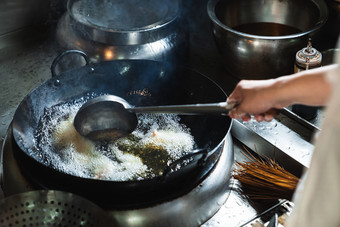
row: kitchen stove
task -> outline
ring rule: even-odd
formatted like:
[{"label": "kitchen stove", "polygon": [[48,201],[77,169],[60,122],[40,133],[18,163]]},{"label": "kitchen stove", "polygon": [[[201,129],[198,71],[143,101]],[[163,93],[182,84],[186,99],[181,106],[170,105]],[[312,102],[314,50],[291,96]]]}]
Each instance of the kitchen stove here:
[{"label": "kitchen stove", "polygon": [[[204,214],[195,220],[193,226],[197,226],[200,224],[207,227],[224,226],[240,226],[249,225],[253,222],[264,222],[268,221],[271,215],[278,210],[282,213],[282,208],[285,204],[282,205],[280,201],[268,204],[266,203],[259,203],[244,200],[237,191],[237,187],[233,180],[229,181],[225,178],[227,173],[220,170],[224,166],[219,164],[215,170],[219,169],[219,173],[212,177],[207,178],[208,182],[212,179],[217,179],[220,183],[217,188],[210,190],[217,190],[216,193],[207,191],[203,192],[204,203],[208,201],[206,205],[197,205],[196,202],[186,203],[177,203],[179,198],[173,200],[166,204],[161,204],[147,209],[143,209],[124,212],[112,212],[112,215],[124,223],[128,222],[137,223],[141,221],[153,221],[158,223],[159,220],[151,219],[143,219],[155,213],[159,213],[159,210],[167,205],[175,207],[174,212],[180,208],[187,210],[189,204],[192,210],[197,210]],[[240,153],[244,150],[243,146],[245,145],[254,150],[256,145],[257,151],[265,155],[272,154],[282,161],[289,168],[297,173],[301,173],[303,166],[308,164],[308,160],[311,154],[305,155],[303,161],[294,156],[294,150],[282,144],[278,144],[275,138],[280,138],[281,142],[290,141],[289,147],[296,146],[296,150],[303,148],[307,152],[313,148],[309,141],[310,140],[313,129],[303,124],[297,124],[296,120],[291,120],[284,115],[280,115],[278,120],[270,123],[261,123],[251,122],[247,124],[234,120],[232,130],[235,160],[241,161],[246,158]],[[51,76],[49,66],[57,54],[58,50],[55,46],[53,42],[46,42],[33,47],[22,54],[0,63],[1,65],[3,81],[2,86],[3,91],[8,91],[10,100],[7,100],[2,96],[2,103],[6,104],[7,108],[1,115],[2,138],[8,135],[5,128],[9,126],[17,105],[29,91]],[[1,184],[6,196],[12,194],[34,189],[29,182],[25,181],[15,165],[11,165],[7,158],[2,158],[1,163],[4,170],[6,165],[10,169],[7,173],[2,171]],[[205,188],[204,183],[182,197],[190,198],[200,192],[200,190]],[[208,76],[221,75],[225,74],[222,68],[213,67]],[[232,84],[227,84],[230,89],[234,86],[237,80],[231,77],[227,80]],[[293,125],[295,129],[298,126],[303,129],[296,132],[285,125]],[[182,220],[190,214],[186,212],[179,214]],[[4,143],[3,155],[9,143]],[[14,87],[19,88],[16,90],[7,88]],[[5,175],[10,173],[11,176]],[[6,180],[10,179],[11,183]],[[162,215],[166,215],[165,211]]]},{"label": "kitchen stove", "polygon": [[[152,217],[163,209],[162,215],[167,215],[163,208],[168,205],[174,208],[172,213],[182,209],[186,211],[179,214],[182,221],[191,215],[197,215],[196,212],[187,212],[196,210],[202,215],[191,217],[192,226],[202,225],[207,227],[226,226],[249,226],[253,222],[266,222],[274,212],[281,212],[284,205],[279,201],[270,204],[253,202],[244,200],[238,193],[235,183],[224,178],[228,173],[221,171],[224,165],[219,165],[215,168],[221,172],[208,179],[208,183],[204,182],[183,197],[188,198],[191,203],[178,202],[181,198],[175,199],[167,203],[144,209],[122,212],[112,212],[113,216],[122,223],[137,223],[149,221],[159,223],[158,219],[145,219],[145,217]],[[17,105],[29,92],[51,76],[49,66],[59,51],[53,40],[49,40],[40,44],[27,47],[26,51],[19,55],[13,56],[0,63],[2,81],[1,88],[4,95],[1,98],[1,103],[6,107],[1,114],[1,137],[3,138],[7,135],[6,130],[9,126]],[[235,159],[239,161],[245,160],[240,151],[244,151],[243,144],[254,150],[254,145],[259,152],[267,155],[274,152],[277,157],[282,159],[284,164],[291,163],[287,167],[300,173],[304,165],[294,157],[294,150],[276,143],[275,138],[287,138],[280,141],[291,141],[289,147],[296,146],[297,151],[301,146],[305,150],[313,149],[308,140],[313,130],[308,127],[301,125],[307,132],[300,138],[301,132],[294,133],[280,122],[288,122],[296,128],[296,120],[292,121],[287,118],[276,121],[267,125],[263,123],[259,124],[254,122],[246,124],[234,120],[232,131],[235,155]],[[23,178],[14,165],[10,165],[8,172],[1,172],[1,188],[7,195],[35,189]],[[201,60],[196,58],[191,61],[191,67],[218,81],[226,91],[230,91],[236,83],[237,79],[224,76],[228,73],[221,66],[210,62],[199,67],[193,67]],[[206,187],[204,183],[209,185],[210,178],[220,180],[217,188],[203,191],[203,206],[190,199]],[[2,158],[1,163],[4,167],[10,163],[6,158]],[[309,154],[304,156],[304,163],[308,163]],[[3,155],[8,143],[4,143]],[[269,130],[269,126],[274,129]],[[11,176],[5,175],[11,173]],[[285,118],[284,114],[281,118]],[[218,191],[213,192],[208,190]],[[290,135],[294,138],[288,137]]]},{"label": "kitchen stove", "polygon": [[[157,220],[157,218],[147,219],[157,213],[164,217],[167,215],[164,209],[167,205],[173,208],[172,213],[180,216],[179,223],[187,217],[198,220],[192,220],[192,226],[216,227],[223,226],[235,227],[240,226],[262,226],[276,213],[281,214],[291,210],[292,203],[285,201],[277,201],[268,203],[244,200],[237,190],[237,185],[232,178],[229,182],[225,177],[229,174],[223,171],[223,155],[216,168],[204,182],[180,198],[175,199],[166,203],[143,209],[129,211],[111,212],[111,215],[121,222],[132,226],[149,221],[161,225],[163,220]],[[40,39],[24,47],[20,46],[14,51],[0,52],[0,88],[1,92],[0,101],[2,108],[0,112],[0,142],[5,142],[1,155],[0,181],[1,185],[0,198],[12,194],[35,189],[32,185],[23,178],[16,165],[9,165],[8,156],[12,155],[7,149],[9,145],[10,125],[15,110],[20,101],[33,89],[51,77],[50,68],[51,62],[60,52],[55,37],[55,28],[52,24],[51,32],[44,36],[44,40]],[[315,131],[319,130],[316,126],[291,113],[283,112],[271,123],[259,123],[252,121],[247,123],[238,121],[233,121],[232,134],[235,161],[245,161],[245,157],[242,153],[244,145],[261,155],[274,158],[288,170],[300,176],[304,167],[308,167],[313,148],[312,142]],[[207,0],[202,0],[193,2],[188,0],[184,4],[197,7],[191,13],[190,18],[197,23],[189,23],[190,37],[190,56],[183,65],[193,69],[211,78],[216,82],[229,94],[239,80],[225,70],[219,58],[218,51],[214,43],[209,20],[206,14],[206,6]],[[339,31],[334,29],[334,19],[325,26],[325,38],[332,37],[337,37]],[[326,42],[317,44],[319,51],[334,47],[334,41]],[[204,202],[198,204],[190,198],[200,193],[203,197]],[[218,182],[217,186],[209,187],[211,180],[215,178]],[[320,110],[317,119],[322,121],[322,110]],[[182,199],[189,199],[190,203],[177,202]],[[179,214],[176,209],[186,211]],[[196,216],[196,210],[203,215]],[[3,40],[0,35],[0,45]],[[7,165],[8,170],[4,171]]]},{"label": "kitchen stove", "polygon": [[[143,208],[124,210],[107,210],[117,223],[123,226],[202,226],[208,227],[223,226],[242,226],[254,222],[259,223],[263,223],[269,220],[274,213],[282,214],[288,212],[291,205],[286,201],[276,201],[268,203],[259,203],[247,200],[238,194],[237,187],[234,180],[230,178],[230,172],[224,170],[230,169],[230,159],[234,159],[234,154],[230,152],[223,152],[216,167],[203,182],[186,194],[175,199]],[[1,187],[6,197],[12,195],[29,191],[51,188],[45,188],[43,184],[38,186],[32,183],[22,174],[19,166],[15,159],[13,152],[14,147],[13,145],[12,130],[10,125],[7,133],[1,155]],[[247,158],[241,153],[243,144],[234,138],[233,140],[234,144],[227,144],[224,146],[234,146],[235,152],[235,160],[242,161]]]},{"label": "kitchen stove", "polygon": [[[223,152],[217,165],[205,180],[195,187],[189,192],[175,199],[163,202],[159,204],[154,204],[143,208],[123,210],[107,210],[114,218],[117,222],[123,226],[198,226],[215,214],[220,207],[226,200],[229,194],[230,178],[231,173],[224,170],[230,169],[233,158],[233,152]],[[12,149],[16,149],[12,135],[12,129],[9,127],[2,152],[2,180],[1,185],[5,195],[6,196],[33,190],[48,189],[52,190],[55,188],[46,188],[41,181],[39,185],[29,179],[21,172],[20,167],[15,158]],[[227,151],[232,151],[232,148],[226,148]],[[230,147],[233,144],[224,144]]]}]

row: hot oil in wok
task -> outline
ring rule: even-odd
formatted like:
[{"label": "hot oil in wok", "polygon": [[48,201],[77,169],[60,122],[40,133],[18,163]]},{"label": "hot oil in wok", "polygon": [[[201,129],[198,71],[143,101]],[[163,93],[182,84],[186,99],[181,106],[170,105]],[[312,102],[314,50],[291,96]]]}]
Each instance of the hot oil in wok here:
[{"label": "hot oil in wok", "polygon": [[63,172],[82,177],[89,178],[97,178],[117,181],[140,180],[160,175],[165,168],[173,161],[192,151],[194,147],[194,139],[191,135],[189,129],[179,122],[180,118],[176,115],[162,114],[144,114],[138,115],[139,123],[137,128],[133,133],[126,137],[110,143],[96,143],[80,136],[75,130],[73,124],[73,120],[77,111],[89,98],[81,98],[69,103],[60,104],[47,109],[39,122],[39,126],[35,134],[35,141],[38,151],[35,157],[44,162],[48,165]]}]

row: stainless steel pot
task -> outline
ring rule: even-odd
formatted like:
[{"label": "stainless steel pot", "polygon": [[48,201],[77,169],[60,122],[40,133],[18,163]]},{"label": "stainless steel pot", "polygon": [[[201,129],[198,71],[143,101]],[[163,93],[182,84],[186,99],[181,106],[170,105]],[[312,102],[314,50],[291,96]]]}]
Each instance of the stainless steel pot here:
[{"label": "stainless steel pot", "polygon": [[[293,73],[293,69],[296,52],[303,47],[305,47],[309,37],[314,38],[326,21],[328,16],[328,10],[324,0],[254,0],[250,1],[246,0],[210,0],[208,4],[208,13],[212,22],[212,26],[217,46],[221,54],[224,66],[233,74],[242,79],[262,79],[275,77],[287,74]],[[237,26],[249,26],[246,30]]]},{"label": "stainless steel pot", "polygon": [[127,59],[170,60],[181,57],[185,52],[185,45],[186,36],[180,26],[180,22],[181,18],[178,1],[154,0],[140,1],[132,0],[120,1],[122,0],[101,1],[79,0],[69,0],[67,6],[67,11],[59,21],[57,29],[57,38],[61,46],[65,49],[78,49],[86,52],[93,62],[106,60]]}]

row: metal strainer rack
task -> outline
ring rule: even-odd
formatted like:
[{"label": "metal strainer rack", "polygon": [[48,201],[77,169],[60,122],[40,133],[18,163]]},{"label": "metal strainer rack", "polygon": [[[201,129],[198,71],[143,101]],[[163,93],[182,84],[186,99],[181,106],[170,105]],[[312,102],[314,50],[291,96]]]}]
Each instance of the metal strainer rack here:
[{"label": "metal strainer rack", "polygon": [[115,226],[114,222],[105,211],[90,201],[71,193],[59,191],[45,190],[38,190],[14,195],[7,197],[0,201],[0,227],[9,227],[20,226],[24,227],[37,226],[56,226],[60,227],[73,226]]}]

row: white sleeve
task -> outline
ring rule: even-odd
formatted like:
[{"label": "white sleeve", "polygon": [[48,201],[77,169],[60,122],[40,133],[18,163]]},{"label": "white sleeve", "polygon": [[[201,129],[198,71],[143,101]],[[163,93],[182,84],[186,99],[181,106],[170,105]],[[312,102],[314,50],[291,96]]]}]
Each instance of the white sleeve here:
[{"label": "white sleeve", "polygon": [[[340,80],[334,80],[334,90],[325,113],[325,118],[321,128],[322,128],[315,143],[315,148],[311,162],[310,167],[306,172],[304,179],[300,183],[294,197],[295,206],[292,213],[287,222],[286,227],[313,227],[328,226],[333,227],[340,226]],[[335,76],[340,78],[340,70],[338,66]],[[339,63],[340,58],[337,59]]]}]

